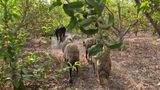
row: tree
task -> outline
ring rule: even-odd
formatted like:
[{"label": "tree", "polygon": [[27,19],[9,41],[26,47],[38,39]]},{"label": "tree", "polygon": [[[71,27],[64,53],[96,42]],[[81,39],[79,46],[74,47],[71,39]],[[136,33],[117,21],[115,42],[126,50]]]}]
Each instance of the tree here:
[{"label": "tree", "polygon": [[[159,7],[156,5],[158,4],[152,5],[153,2],[153,4],[156,3],[160,3],[160,1],[156,0],[149,0],[152,2],[146,1],[135,0],[136,3],[139,8],[139,10],[142,10],[145,15],[152,25],[157,33],[158,33],[158,34],[160,38],[160,23],[158,18],[158,20],[154,20],[152,16],[153,13],[151,12],[154,12],[155,9],[158,13],[159,11]],[[160,14],[157,15],[160,16]]]}]

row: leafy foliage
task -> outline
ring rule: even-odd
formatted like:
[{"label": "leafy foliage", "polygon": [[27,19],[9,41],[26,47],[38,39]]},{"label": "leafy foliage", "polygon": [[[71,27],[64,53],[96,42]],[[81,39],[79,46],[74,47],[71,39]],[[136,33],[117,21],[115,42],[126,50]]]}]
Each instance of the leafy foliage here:
[{"label": "leafy foliage", "polygon": [[[97,13],[99,17],[102,13],[104,6],[104,1],[102,0],[98,1],[94,0],[87,0],[85,1],[76,1],[68,2],[67,4],[63,4],[63,9],[65,13],[69,16],[70,16],[70,22],[68,26],[68,29],[71,30],[76,26],[78,25],[75,24],[78,24],[78,21],[81,21],[78,26],[80,27],[83,27],[83,25],[87,26],[88,25],[92,24],[90,23],[97,20],[97,15],[96,17]],[[84,10],[88,10],[86,9],[90,9],[90,11],[95,11],[92,9],[95,9],[96,13],[91,14],[92,12],[89,13]],[[90,15],[92,16],[93,14],[93,17],[88,16]],[[80,16],[85,16],[84,18]],[[86,18],[86,16],[88,17],[90,18]]]},{"label": "leafy foliage", "polygon": [[143,13],[146,12],[150,11],[150,9],[151,9],[148,1],[146,1],[142,3],[139,7],[138,11],[142,11]]},{"label": "leafy foliage", "polygon": [[87,30],[82,27],[80,28],[82,32],[88,35],[93,35],[97,33],[98,31],[98,29],[89,29]]},{"label": "leafy foliage", "polygon": [[88,49],[90,55],[93,56],[100,52],[101,51],[102,51],[103,44],[99,43],[95,45],[94,45]]},{"label": "leafy foliage", "polygon": [[[36,80],[40,80],[44,79],[44,74],[48,71],[47,66],[46,64],[42,65],[40,65],[40,59],[38,55],[34,53],[30,53],[30,54],[28,57],[24,58],[23,55],[25,53],[24,51],[24,47],[27,41],[27,36],[28,38],[29,34],[26,29],[26,26],[29,24],[27,20],[25,19],[29,16],[26,17],[25,15],[30,13],[27,12],[26,14],[26,11],[22,12],[22,16],[20,16],[21,12],[17,10],[19,10],[19,4],[23,2],[24,3],[28,4],[29,3],[27,0],[25,1],[7,0],[1,0],[0,3],[1,6],[0,6],[3,10],[2,18],[1,19],[3,23],[1,23],[0,32],[1,36],[0,37],[0,54],[1,66],[0,81],[1,86],[5,87],[5,83],[6,85],[9,80],[12,83],[13,87],[14,90],[22,90],[22,89],[26,90],[30,90],[30,88],[27,88],[24,83],[25,82],[31,82]],[[33,71],[29,69],[34,65],[36,67]]]},{"label": "leafy foliage", "polygon": [[51,10],[55,8],[56,6],[60,6],[62,4],[61,0],[57,0],[56,2],[53,2],[49,8],[49,10]]},{"label": "leafy foliage", "polygon": [[[25,86],[25,82],[43,81],[45,78],[49,68],[47,61],[42,63],[39,54],[32,52],[27,52],[27,57],[22,54],[26,53],[24,49],[28,40],[34,36],[43,34],[45,36],[52,36],[55,29],[58,26],[62,24],[67,26],[67,31],[78,30],[87,35],[93,35],[98,38],[98,43],[90,48],[89,47],[89,51],[90,55],[95,55],[101,51],[104,45],[111,49],[125,48],[123,41],[116,37],[119,35],[120,37],[123,36],[124,29],[129,27],[131,22],[137,19],[139,20],[137,25],[138,29],[152,29],[146,18],[143,15],[148,12],[155,23],[159,28],[160,20],[160,12],[159,14],[160,9],[159,0],[142,0],[140,4],[135,7],[135,3],[131,0],[119,0],[60,0],[52,0],[52,4],[46,3],[42,0],[0,0],[0,59],[1,66],[0,81],[0,86],[5,86],[8,81],[11,82],[15,90],[30,89]],[[119,9],[121,9],[121,15],[119,15],[117,9],[118,3],[121,5]],[[66,71],[64,69],[57,72],[61,74]],[[75,66],[67,67],[68,68],[75,68]],[[77,61],[76,65],[81,66]],[[133,28],[130,29],[134,31]]]},{"label": "leafy foliage", "polygon": [[96,17],[92,16],[93,17],[90,17],[81,21],[79,24],[80,27],[84,27],[90,25],[91,23],[96,21]]}]

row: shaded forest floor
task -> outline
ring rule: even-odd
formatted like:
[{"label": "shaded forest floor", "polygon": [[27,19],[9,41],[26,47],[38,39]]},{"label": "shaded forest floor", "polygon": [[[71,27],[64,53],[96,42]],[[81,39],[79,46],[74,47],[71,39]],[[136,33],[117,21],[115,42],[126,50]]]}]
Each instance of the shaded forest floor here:
[{"label": "shaded forest floor", "polygon": [[[114,50],[112,51],[111,56],[112,63],[112,67],[109,84],[106,90],[160,90],[160,86],[157,85],[160,81],[160,40],[156,39],[156,37],[151,36],[147,34],[143,35],[140,35],[136,37],[134,35],[128,36],[125,37],[124,41],[126,44],[128,48],[127,49],[122,51]],[[55,63],[49,63],[50,67],[50,73],[48,73],[48,77],[52,77],[52,79],[46,79],[46,80],[50,86],[49,90],[105,90],[97,83],[95,74],[93,72],[92,66],[88,64],[86,59],[85,58],[85,50],[82,44],[83,39],[82,39],[75,41],[78,45],[80,50],[80,59],[81,65],[78,76],[74,76],[74,83],[71,87],[68,83],[69,73],[67,72],[64,73],[59,76],[59,78],[53,78],[56,74],[56,70],[62,69],[61,61],[63,53],[62,53],[60,48],[56,46],[55,41],[52,42],[48,40],[50,42],[48,42],[44,40],[40,42],[35,40],[32,41],[32,45],[27,49],[31,50],[36,51],[42,54],[43,54],[43,52],[47,50],[52,56],[60,54],[56,57],[61,59],[55,59]],[[46,60],[44,55],[40,56]],[[38,45],[41,43],[41,46]]]}]

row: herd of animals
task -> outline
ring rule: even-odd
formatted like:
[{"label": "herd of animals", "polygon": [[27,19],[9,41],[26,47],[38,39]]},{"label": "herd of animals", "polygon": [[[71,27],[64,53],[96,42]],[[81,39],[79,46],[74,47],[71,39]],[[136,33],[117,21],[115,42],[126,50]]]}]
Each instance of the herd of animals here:
[{"label": "herd of animals", "polygon": [[[85,48],[86,54],[86,58],[89,64],[91,64],[93,67],[93,69],[97,77],[97,82],[98,80],[99,84],[104,85],[108,84],[109,77],[111,69],[111,60],[109,54],[110,56],[110,50],[105,46],[103,46],[103,50],[97,55],[93,57],[92,58],[90,54],[89,55],[88,49],[97,43],[97,38],[93,37],[90,37],[83,40],[83,45]],[[66,35],[66,31],[67,31],[65,27],[63,26],[58,28],[57,28],[54,33],[57,39],[58,44],[63,43],[62,46],[62,50],[64,54],[63,55],[64,62],[66,62],[68,66],[72,65],[76,64],[74,63],[80,60],[80,51],[78,47],[77,43],[74,42],[73,37],[69,36]],[[73,77],[72,73],[73,69],[71,68],[69,68],[69,74],[70,72],[69,77],[70,75],[69,83],[73,83],[73,78],[71,77]],[[78,66],[76,66],[76,69],[78,75]],[[67,63],[69,62],[70,64]],[[93,58],[93,61],[92,59]]]}]

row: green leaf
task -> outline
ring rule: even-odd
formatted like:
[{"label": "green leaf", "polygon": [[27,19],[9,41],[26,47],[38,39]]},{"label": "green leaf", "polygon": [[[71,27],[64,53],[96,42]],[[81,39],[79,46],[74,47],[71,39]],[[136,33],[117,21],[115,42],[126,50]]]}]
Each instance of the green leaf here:
[{"label": "green leaf", "polygon": [[102,29],[109,30],[114,23],[114,16],[113,15],[109,13],[108,15],[108,19],[105,19],[107,20],[103,23],[99,23],[99,25],[98,26]]},{"label": "green leaf", "polygon": [[14,13],[12,15],[13,19],[19,19],[19,15],[18,15]]},{"label": "green leaf", "polygon": [[79,1],[75,2],[72,2],[68,4],[70,9],[78,9],[83,7],[83,2]]},{"label": "green leaf", "polygon": [[120,50],[126,50],[128,47],[128,45],[124,43],[123,43],[119,49]]},{"label": "green leaf", "polygon": [[116,49],[121,48],[122,43],[123,44],[121,41],[117,41],[115,40],[111,42],[106,44],[107,47],[111,49]]},{"label": "green leaf", "polygon": [[79,61],[76,61],[74,65],[76,66],[80,66],[81,65]]},{"label": "green leaf", "polygon": [[74,14],[73,10],[70,9],[68,4],[64,4],[63,7],[64,12],[68,15],[72,17],[74,16]]},{"label": "green leaf", "polygon": [[10,74],[11,72],[11,68],[6,66],[5,66],[3,70],[4,71],[3,75],[4,73],[4,76],[6,76]]},{"label": "green leaf", "polygon": [[62,4],[61,0],[57,0],[56,2],[53,2],[49,8],[50,11],[56,7],[57,6],[63,5]]},{"label": "green leaf", "polygon": [[138,3],[135,7],[137,10],[137,14],[141,13],[140,12],[140,5]]},{"label": "green leaf", "polygon": [[114,23],[114,16],[113,15],[109,13],[108,22],[108,26],[112,26]]},{"label": "green leaf", "polygon": [[91,11],[87,14],[89,15],[93,15],[98,14],[96,10],[89,10]]},{"label": "green leaf", "polygon": [[20,84],[18,80],[13,80],[12,82],[14,86],[15,87],[17,88],[21,85]]},{"label": "green leaf", "polygon": [[79,1],[75,2],[72,2],[68,4],[64,4],[63,7],[63,9],[67,15],[72,16],[70,17],[74,16],[74,10],[78,10],[83,7],[83,2]]},{"label": "green leaf", "polygon": [[97,0],[86,0],[87,3],[92,6],[95,7],[99,6],[97,2],[95,1]]},{"label": "green leaf", "polygon": [[86,1],[89,5],[93,6],[96,11],[98,14],[98,16],[101,16],[102,12],[104,9],[105,4],[106,0],[86,0]]},{"label": "green leaf", "polygon": [[67,62],[68,65],[71,69],[72,67],[72,66],[71,62]]},{"label": "green leaf", "polygon": [[150,5],[151,4],[147,1],[143,1],[145,2],[142,2],[139,8],[139,11],[142,11],[144,13],[145,12],[149,12],[151,8]]},{"label": "green leaf", "polygon": [[16,74],[14,77],[13,75],[12,81],[12,85],[13,83],[14,87],[18,88],[20,85],[19,81],[20,79]]},{"label": "green leaf", "polygon": [[113,49],[117,49],[121,48],[121,47],[123,43],[123,42],[118,39],[112,38],[112,40],[110,40],[108,36],[102,36],[99,41],[101,42],[99,43],[105,44],[108,48]]},{"label": "green leaf", "polygon": [[158,22],[160,22],[160,13],[158,12],[154,12],[152,15],[153,19]]},{"label": "green leaf", "polygon": [[31,81],[36,80],[36,77],[32,74],[25,74],[24,76],[23,74],[23,79],[27,81]]},{"label": "green leaf", "polygon": [[12,68],[16,68],[17,67],[17,63],[14,61],[12,61],[11,64]]},{"label": "green leaf", "polygon": [[7,1],[7,5],[11,5],[12,6],[13,4],[14,6],[17,0],[4,0]]},{"label": "green leaf", "polygon": [[80,27],[84,27],[87,26],[93,22],[96,21],[97,18],[95,17],[89,17],[89,18],[82,20],[79,24]]},{"label": "green leaf", "polygon": [[77,23],[77,19],[75,17],[71,17],[69,25],[67,27],[68,30],[72,30],[76,25]]},{"label": "green leaf", "polygon": [[98,40],[102,43],[108,42],[109,38],[108,36],[101,36],[100,40]]},{"label": "green leaf", "polygon": [[123,43],[114,43],[116,44],[107,45],[108,48],[113,49],[120,48],[122,44]]},{"label": "green leaf", "polygon": [[99,17],[100,16],[101,16],[104,9],[104,6],[100,6],[95,9],[97,12]]},{"label": "green leaf", "polygon": [[111,27],[112,26],[104,25],[99,24],[98,26],[102,29],[109,30]]},{"label": "green leaf", "polygon": [[106,0],[99,0],[99,6],[104,6],[104,5],[106,2]]},{"label": "green leaf", "polygon": [[32,74],[34,73],[26,69],[23,69],[22,72],[24,74]]},{"label": "green leaf", "polygon": [[93,35],[97,33],[98,31],[98,29],[89,29],[87,30],[82,27],[80,27],[80,30],[84,33],[89,35]]},{"label": "green leaf", "polygon": [[88,49],[89,54],[92,56],[96,55],[98,52],[102,51],[103,44],[99,43],[95,45],[94,45]]}]

